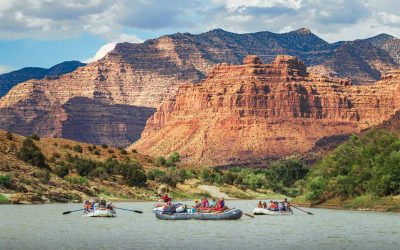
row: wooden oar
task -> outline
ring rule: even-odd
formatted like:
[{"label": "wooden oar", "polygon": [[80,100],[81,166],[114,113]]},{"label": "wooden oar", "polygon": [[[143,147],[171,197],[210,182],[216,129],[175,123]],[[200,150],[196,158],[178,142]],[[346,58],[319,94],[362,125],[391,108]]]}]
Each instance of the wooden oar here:
[{"label": "wooden oar", "polygon": [[80,209],[76,210],[68,211],[63,212],[63,215],[70,214],[70,213],[84,210],[85,209]]},{"label": "wooden oar", "polygon": [[243,214],[249,217],[254,218],[254,216],[243,212]]},{"label": "wooden oar", "polygon": [[137,213],[143,213],[143,212],[138,210],[134,210],[122,208],[114,207],[117,209],[128,211],[134,212]]},{"label": "wooden oar", "polygon": [[313,213],[306,211],[297,207],[293,205],[290,205],[290,206],[295,208],[310,215],[315,215]]}]

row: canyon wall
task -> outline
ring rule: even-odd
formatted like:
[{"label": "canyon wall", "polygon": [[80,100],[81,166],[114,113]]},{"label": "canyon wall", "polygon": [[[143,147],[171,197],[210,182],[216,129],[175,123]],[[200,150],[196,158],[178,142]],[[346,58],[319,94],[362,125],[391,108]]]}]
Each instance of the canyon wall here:
[{"label": "canyon wall", "polygon": [[394,72],[375,84],[368,86],[353,86],[349,80],[313,75],[308,73],[305,65],[297,57],[287,56],[279,56],[270,64],[262,64],[261,59],[256,56],[247,56],[243,65],[221,64],[213,68],[204,80],[199,84],[186,84],[179,88],[177,96],[173,100],[165,102],[148,121],[140,140],[131,146],[143,153],[155,156],[168,154],[175,151],[179,152],[187,162],[203,165],[219,165],[239,163],[248,160],[266,158],[278,158],[306,152],[322,137],[353,133],[379,124],[393,116],[400,108],[400,98],[398,94],[400,89],[399,72]]},{"label": "canyon wall", "polygon": [[[369,84],[381,77],[383,73],[398,66],[391,56],[394,52],[396,43],[388,43],[386,38],[374,39],[376,46],[364,40],[352,42],[342,42],[330,44],[312,33],[307,28],[281,34],[262,32],[243,34],[236,34],[218,29],[196,35],[185,33],[180,33],[164,36],[141,43],[120,43],[102,59],[79,68],[68,74],[27,81],[16,86],[0,99],[0,128],[25,135],[35,132],[42,136],[56,136],[93,143],[106,143],[116,146],[128,146],[139,137],[147,119],[161,103],[175,97],[179,87],[187,83],[196,83],[205,77],[215,64],[226,62],[232,64],[239,64],[249,54],[258,54],[263,62],[271,62],[279,54],[288,54],[297,56],[315,73],[337,77],[345,76],[354,84]],[[306,115],[308,108],[317,108],[318,103],[311,107],[303,107],[298,115]],[[299,109],[289,106],[285,109]],[[269,112],[281,112],[274,109]],[[122,108],[117,113],[116,108]]]}]

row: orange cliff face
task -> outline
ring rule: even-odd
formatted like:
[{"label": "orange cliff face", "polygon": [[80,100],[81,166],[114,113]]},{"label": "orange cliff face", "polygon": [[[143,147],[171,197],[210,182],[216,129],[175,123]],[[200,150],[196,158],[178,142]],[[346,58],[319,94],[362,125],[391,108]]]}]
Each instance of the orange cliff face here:
[{"label": "orange cliff face", "polygon": [[337,78],[330,78],[308,74],[305,65],[294,56],[277,56],[272,64],[263,64],[257,56],[249,56],[244,59],[244,65],[218,64],[200,84],[187,84],[180,87],[175,99],[163,103],[148,121],[139,141],[131,146],[143,153],[155,156],[166,155],[177,150],[187,162],[203,165],[222,165],[257,159],[278,158],[305,152],[311,148],[318,139],[327,136],[352,133],[381,123],[390,118],[400,107],[400,72],[396,72],[373,85],[367,86],[352,86],[349,81]]}]

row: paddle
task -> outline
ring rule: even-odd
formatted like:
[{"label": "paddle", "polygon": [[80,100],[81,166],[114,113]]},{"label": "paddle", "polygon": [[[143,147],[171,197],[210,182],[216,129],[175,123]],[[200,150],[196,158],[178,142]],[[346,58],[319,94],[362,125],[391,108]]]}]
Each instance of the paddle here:
[{"label": "paddle", "polygon": [[80,209],[76,210],[68,211],[63,212],[63,215],[70,214],[70,213],[84,210],[85,209]]},{"label": "paddle", "polygon": [[303,210],[293,205],[290,205],[290,206],[295,208],[310,215],[315,215],[313,213]]},{"label": "paddle", "polygon": [[122,208],[114,207],[117,209],[128,211],[134,212],[137,213],[143,213],[143,212],[138,210],[134,210]]},{"label": "paddle", "polygon": [[249,217],[254,218],[254,216],[246,213],[242,213],[245,215]]}]

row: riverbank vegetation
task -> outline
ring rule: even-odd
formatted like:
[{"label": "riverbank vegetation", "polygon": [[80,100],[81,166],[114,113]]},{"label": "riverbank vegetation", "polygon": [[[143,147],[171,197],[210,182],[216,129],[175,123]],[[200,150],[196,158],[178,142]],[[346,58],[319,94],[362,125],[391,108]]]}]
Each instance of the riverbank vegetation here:
[{"label": "riverbank vegetation", "polygon": [[[49,201],[63,202],[81,199],[86,196],[104,196],[111,199],[157,200],[159,186],[164,185],[174,198],[187,199],[199,196],[209,196],[206,191],[199,189],[198,186],[205,185],[217,187],[219,191],[231,197],[246,199],[266,197],[293,197],[295,202],[307,205],[354,209],[359,208],[367,209],[400,210],[400,140],[398,135],[384,130],[373,130],[358,136],[353,135],[348,141],[338,147],[310,168],[297,159],[288,159],[275,162],[264,168],[250,168],[232,167],[228,169],[210,168],[191,169],[183,163],[178,152],[153,158],[139,154],[134,150],[128,152],[121,148],[113,148],[105,144],[100,146],[53,138],[40,138],[36,135],[25,137],[0,131],[0,153],[4,162],[0,162],[0,193],[20,193],[42,202],[39,197],[49,197]],[[2,203],[9,202],[11,197],[2,195]]]},{"label": "riverbank vegetation", "polygon": [[384,130],[372,130],[360,136],[353,135],[347,142],[341,145],[319,162],[310,172],[305,179],[302,201],[308,201],[312,204],[319,204],[328,203],[333,200],[344,207],[351,208],[369,208],[377,206],[383,202],[388,203],[388,199],[392,201],[394,207],[400,204],[396,196],[400,195],[400,140],[397,134]]}]

